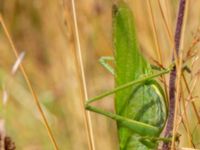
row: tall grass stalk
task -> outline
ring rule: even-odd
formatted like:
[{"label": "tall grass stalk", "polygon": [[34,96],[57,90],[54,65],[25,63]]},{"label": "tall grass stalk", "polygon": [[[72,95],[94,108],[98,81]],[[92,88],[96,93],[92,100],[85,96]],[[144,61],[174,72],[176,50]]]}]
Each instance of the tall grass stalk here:
[{"label": "tall grass stalk", "polygon": [[85,100],[89,99],[88,98],[86,83],[85,78],[84,68],[83,64],[81,48],[80,43],[79,33],[78,31],[77,18],[75,5],[75,1],[73,0],[71,0],[72,8],[73,19],[74,25],[75,34],[76,44],[75,58],[76,60],[76,67],[78,72],[79,78],[78,77],[81,90],[81,99],[80,99],[82,106],[84,114],[84,120],[86,128],[87,133],[88,145],[90,150],[95,150],[94,138],[93,134],[91,118],[89,111],[86,111],[85,108]]},{"label": "tall grass stalk", "polygon": [[[29,89],[32,95],[38,110],[42,118],[44,124],[47,130],[49,137],[50,138],[55,150],[58,150],[59,148],[54,136],[47,119],[42,108],[40,104],[39,99],[31,84],[30,80],[27,74],[23,65],[21,63],[20,66],[19,66],[22,73]],[[19,55],[12,39],[10,35],[3,19],[2,15],[0,13],[0,22],[2,26],[8,40],[12,49],[14,54],[15,54],[16,60],[18,60],[19,56]]]},{"label": "tall grass stalk", "polygon": [[[163,58],[161,50],[161,47],[159,43],[158,37],[158,33],[156,28],[155,17],[153,13],[152,5],[150,0],[147,0],[147,2],[150,14],[151,21],[153,29],[154,39],[156,47],[157,57],[158,60],[161,66],[164,66],[163,62]],[[167,102],[169,101],[168,96],[168,91],[166,82],[166,78],[165,76],[161,76],[161,77],[164,82],[164,87],[165,91],[166,101]]]}]

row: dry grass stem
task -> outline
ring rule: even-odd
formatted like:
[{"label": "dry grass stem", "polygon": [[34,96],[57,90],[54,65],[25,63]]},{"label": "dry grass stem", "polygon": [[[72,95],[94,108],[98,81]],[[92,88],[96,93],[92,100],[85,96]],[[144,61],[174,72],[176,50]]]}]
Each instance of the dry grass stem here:
[{"label": "dry grass stem", "polygon": [[173,49],[174,45],[173,47],[174,43],[174,42],[172,33],[169,27],[168,23],[166,19],[165,14],[162,7],[160,0],[157,0],[159,5],[160,13],[161,11],[162,18],[164,22],[165,28],[167,30],[167,34],[169,38],[170,42],[172,46]]},{"label": "dry grass stem", "polygon": [[[189,97],[192,97],[191,94],[192,93],[190,89],[185,76],[184,73],[182,75],[185,86],[187,91],[189,95]],[[195,101],[191,101],[193,109],[197,118],[197,119],[200,124],[200,117],[196,106],[194,102]]]},{"label": "dry grass stem", "polygon": [[182,122],[184,127],[186,131],[188,142],[190,143],[190,147],[191,145],[194,149],[193,137],[192,139],[192,133],[190,132],[189,123],[187,111],[186,104],[184,97],[183,85],[181,81],[181,99],[182,103],[183,113],[181,112],[180,111],[181,115],[181,120],[180,124]]},{"label": "dry grass stem", "polygon": [[175,40],[174,42],[173,34],[171,33],[174,33],[170,30],[169,25],[168,23],[162,7],[161,4],[160,0],[158,0],[159,8],[160,9],[162,18],[164,22],[164,26],[167,32],[167,34],[169,38],[170,42],[169,41],[171,49],[173,50],[173,54],[175,59],[176,65],[177,63],[178,58],[177,51],[175,45]]},{"label": "dry grass stem", "polygon": [[174,150],[175,148],[175,139],[178,126],[177,125],[177,119],[178,113],[180,106],[179,108],[180,104],[179,106],[180,94],[181,90],[180,85],[181,81],[182,65],[182,53],[180,53],[179,58],[180,58],[178,62],[180,63],[176,66],[177,68],[177,72],[176,85],[176,89],[177,93],[176,91],[175,104],[175,110],[174,119],[173,124],[174,122],[173,128],[172,139],[171,150]]},{"label": "dry grass stem", "polygon": [[[47,130],[49,136],[53,145],[55,150],[58,150],[59,149],[56,141],[54,135],[53,137],[53,133],[49,125],[48,120],[47,120],[45,115],[40,104],[38,97],[33,88],[26,72],[22,64],[20,64],[20,69],[24,77],[30,91],[32,95],[38,110],[42,118],[44,124]],[[0,22],[2,26],[8,40],[10,44],[15,55],[17,61],[19,59],[19,55],[13,41],[12,40],[7,28],[1,15],[0,13]]]},{"label": "dry grass stem", "polygon": [[[162,66],[164,66],[163,61],[162,55],[161,52],[161,47],[158,40],[158,34],[156,28],[155,20],[152,8],[151,1],[149,0],[147,0],[148,7],[150,14],[149,12],[150,16],[153,29],[154,40],[155,42],[156,50],[158,61],[158,63]],[[164,83],[164,86],[166,98],[167,103],[169,101],[168,92],[168,90],[165,76],[161,76],[162,79]]]},{"label": "dry grass stem", "polygon": [[78,31],[77,18],[76,14],[75,1],[73,0],[71,0],[72,8],[73,19],[74,25],[75,34],[76,44],[75,59],[76,57],[76,67],[79,72],[78,74],[80,75],[79,77],[79,81],[81,89],[81,95],[82,95],[81,99],[81,103],[84,110],[83,109],[84,115],[84,120],[86,128],[87,134],[88,143],[89,147],[90,150],[95,150],[94,138],[93,134],[92,125],[91,119],[90,112],[85,110],[85,100],[89,99],[88,98],[86,83],[85,78],[84,68],[83,64],[81,48],[80,43],[79,33]]}]

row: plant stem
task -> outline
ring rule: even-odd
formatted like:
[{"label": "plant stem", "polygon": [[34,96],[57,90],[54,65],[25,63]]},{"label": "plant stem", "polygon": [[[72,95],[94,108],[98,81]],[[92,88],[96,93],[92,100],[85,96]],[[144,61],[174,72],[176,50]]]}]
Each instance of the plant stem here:
[{"label": "plant stem", "polygon": [[[175,94],[176,88],[175,90],[176,74],[176,65],[171,72],[170,74],[169,87],[169,115],[166,127],[165,133],[165,137],[170,137],[173,129],[174,120],[175,106]],[[179,49],[181,37],[182,28],[184,16],[186,0],[180,0],[179,4],[179,8],[177,21],[174,41],[175,43],[175,47],[172,60],[173,62],[175,59],[175,55],[176,53],[178,59],[179,55]],[[162,149],[163,150],[169,150],[170,148],[170,143],[164,143]]]}]

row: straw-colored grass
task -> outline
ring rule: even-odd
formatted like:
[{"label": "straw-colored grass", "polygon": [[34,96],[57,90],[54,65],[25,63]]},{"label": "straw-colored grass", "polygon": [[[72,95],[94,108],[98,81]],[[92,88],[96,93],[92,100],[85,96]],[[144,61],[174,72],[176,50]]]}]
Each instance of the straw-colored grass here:
[{"label": "straw-colored grass", "polygon": [[[73,43],[76,43],[73,33],[74,25],[72,10],[71,0],[64,0],[44,1],[16,0],[10,1],[6,0],[2,0],[0,7],[0,11],[18,52],[25,51],[26,54],[23,63],[33,88],[39,97],[39,102],[43,109],[55,138],[59,149],[69,150],[88,150],[88,143],[87,136],[84,120],[83,106],[80,101],[82,96],[80,90],[80,83],[77,77],[77,71],[74,52],[75,48]],[[15,143],[18,149],[29,150],[47,150],[54,149],[46,131],[41,122],[40,115],[24,81],[23,74],[18,70],[14,76],[11,75],[11,70],[16,60],[2,27],[0,27],[0,84],[1,89],[0,94],[3,94],[3,85],[7,84],[6,89],[8,93],[8,101],[5,108],[5,114],[0,116],[5,119],[5,124],[7,133]],[[110,89],[114,87],[114,83],[113,76],[106,72],[98,63],[99,56],[109,56],[113,54],[112,41],[112,23],[111,18],[112,0],[88,0],[86,1],[76,1],[77,27],[79,31],[80,42],[85,75],[85,81],[88,97],[92,97],[102,92]],[[177,99],[180,100],[178,104],[176,118],[176,130],[173,132],[180,134],[179,141],[179,147],[200,148],[200,119],[199,110],[200,106],[199,95],[199,43],[200,35],[198,30],[199,26],[200,10],[200,1],[192,1],[188,4],[187,19],[185,23],[185,31],[183,37],[182,58],[190,67],[191,73],[181,72],[180,68],[181,64],[178,58],[179,70],[177,88]],[[149,1],[151,4],[152,15],[150,13],[147,1],[137,1],[127,0],[134,13],[135,21],[136,19],[137,34],[142,52],[150,62],[154,63],[155,60],[164,64],[163,66],[168,66],[171,62],[172,50],[174,46],[173,37],[176,21],[176,16],[178,8],[178,1],[163,1],[165,0]],[[118,145],[116,125],[114,121],[94,113],[91,113],[91,120],[93,127],[93,133],[96,150],[111,150],[118,149]],[[107,97],[104,101],[98,102],[95,105],[101,106],[110,111],[114,111],[114,105],[112,100],[108,101],[114,97]],[[155,51],[157,49],[160,54],[160,62]],[[168,91],[168,77],[167,75],[165,84]],[[9,79],[9,82],[5,82],[5,79]],[[148,16],[153,15],[153,18]]]}]

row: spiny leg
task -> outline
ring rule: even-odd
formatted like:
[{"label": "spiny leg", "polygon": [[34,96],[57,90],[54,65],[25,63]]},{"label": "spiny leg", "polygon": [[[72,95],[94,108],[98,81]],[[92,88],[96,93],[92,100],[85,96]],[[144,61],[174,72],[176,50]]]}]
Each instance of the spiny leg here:
[{"label": "spiny leg", "polygon": [[120,123],[128,128],[132,129],[132,130],[141,135],[153,137],[154,136],[159,132],[157,127],[152,126],[148,124],[147,124],[134,120],[121,116],[120,115],[105,111],[105,110],[89,105],[91,103],[99,100],[105,97],[115,93],[118,91],[125,89],[136,84],[138,84],[150,79],[152,79],[159,76],[170,72],[172,69],[174,65],[169,65],[171,66],[167,68],[169,69],[165,69],[157,73],[148,75],[147,77],[147,75],[141,78],[130,82],[121,86],[117,87],[114,89],[110,91],[104,93],[100,95],[86,101],[85,107],[86,109],[103,115],[118,121]]},{"label": "spiny leg", "polygon": [[109,64],[108,65],[108,61],[114,61],[114,58],[111,56],[104,56],[99,59],[99,63],[107,70],[112,74],[115,75],[113,67]]},{"label": "spiny leg", "polygon": [[172,65],[167,69],[163,70],[157,73],[149,75],[139,79],[133,81],[118,87],[110,91],[104,93],[100,95],[86,101],[85,107],[86,109],[103,115],[118,121],[120,123],[128,128],[132,129],[135,132],[141,134],[139,135],[154,137],[159,131],[160,130],[156,127],[134,120],[121,116],[120,115],[105,111],[105,110],[89,105],[91,103],[99,100],[107,96],[115,93],[118,91],[122,90],[131,86],[137,84],[141,83],[147,80],[152,79],[159,76],[163,74],[169,73],[173,67],[173,65]]},{"label": "spiny leg", "polygon": [[100,108],[99,108],[89,105],[91,103],[86,103],[85,106],[86,109],[94,112],[105,116],[117,121],[122,125],[130,129],[136,133],[139,133],[137,134],[141,135],[141,142],[145,142],[144,143],[149,145],[151,142],[149,141],[157,141],[170,142],[171,140],[171,138],[164,138],[156,137],[159,132],[160,129],[154,126],[141,122],[134,120],[118,115],[111,112],[106,111]]},{"label": "spiny leg", "polygon": [[157,77],[161,75],[169,73],[173,68],[174,65],[170,65],[170,67],[168,67],[168,68],[157,73],[152,74],[148,75],[146,75],[138,79],[127,83],[117,87],[109,91],[103,93],[95,97],[88,100],[87,99],[87,103],[91,103],[92,102],[97,101],[105,97],[113,94],[117,92],[118,91],[125,89],[132,86],[146,81]]},{"label": "spiny leg", "polygon": [[108,117],[117,121],[124,126],[128,128],[141,135],[146,136],[156,136],[159,131],[159,128],[155,127],[145,123],[134,120],[118,115],[111,112],[106,111],[102,109],[92,106],[87,103],[86,103],[85,107],[86,109],[97,113]]}]

